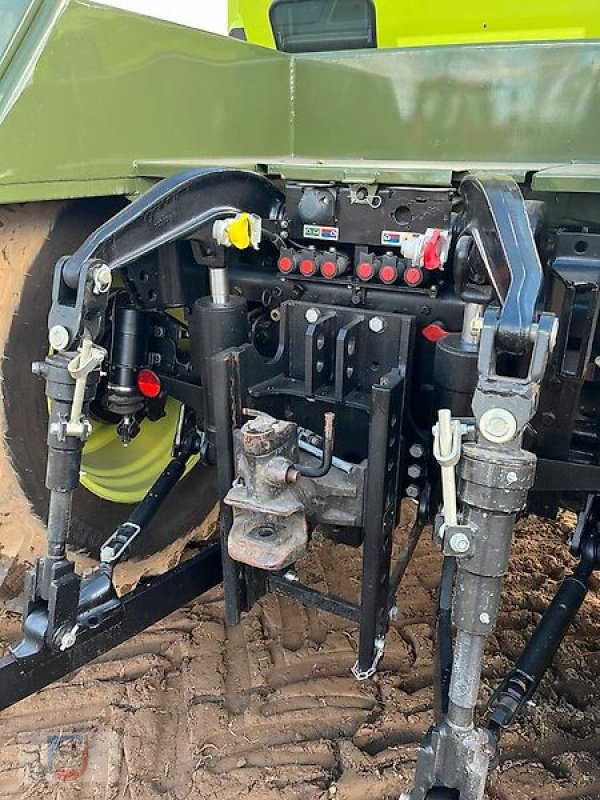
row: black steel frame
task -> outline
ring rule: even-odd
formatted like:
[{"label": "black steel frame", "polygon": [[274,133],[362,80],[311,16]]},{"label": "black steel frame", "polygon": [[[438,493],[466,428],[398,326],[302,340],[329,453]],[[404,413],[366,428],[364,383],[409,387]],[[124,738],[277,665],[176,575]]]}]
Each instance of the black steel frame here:
[{"label": "black steel frame", "polygon": [[[391,569],[392,534],[396,519],[400,494],[400,474],[403,448],[402,425],[406,389],[406,377],[412,346],[412,325],[406,320],[396,320],[401,362],[370,385],[370,391],[355,391],[350,401],[348,396],[357,387],[346,379],[347,357],[352,359],[352,374],[364,377],[356,365],[356,355],[345,352],[345,337],[356,328],[367,325],[368,313],[319,305],[319,322],[306,326],[304,304],[289,302],[282,307],[282,328],[304,344],[304,382],[288,376],[287,339],[278,357],[267,365],[250,344],[229,349],[212,357],[211,375],[212,407],[216,439],[218,482],[221,501],[235,479],[232,430],[241,425],[244,407],[257,407],[276,396],[297,397],[303,401],[308,394],[317,402],[339,408],[349,402],[369,414],[368,437],[368,473],[366,489],[362,549],[362,588],[359,604],[354,604],[278,575],[235,562],[228,556],[228,539],[233,517],[230,507],[222,503],[220,524],[225,600],[225,616],[228,624],[237,624],[243,611],[247,610],[267,591],[272,590],[305,604],[315,606],[359,623],[358,656],[355,673],[364,676],[371,673],[381,653],[381,642],[388,629],[390,605],[390,581],[400,582]],[[319,357],[330,366],[320,372],[314,368]],[[315,352],[317,335],[322,335],[325,343],[319,353]],[[330,373],[335,362],[334,385],[330,386],[324,376]],[[400,576],[405,567],[406,556],[397,572]],[[336,322],[336,313],[344,317]],[[249,385],[250,375],[256,383]]]}]

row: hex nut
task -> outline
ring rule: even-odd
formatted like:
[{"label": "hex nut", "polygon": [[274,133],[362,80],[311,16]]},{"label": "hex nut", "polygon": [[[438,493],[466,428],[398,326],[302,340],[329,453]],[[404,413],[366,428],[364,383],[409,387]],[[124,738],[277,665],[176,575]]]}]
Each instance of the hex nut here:
[{"label": "hex nut", "polygon": [[491,621],[490,616],[487,612],[482,612],[479,617],[479,621],[483,624],[486,625],[490,624]]},{"label": "hex nut", "polygon": [[308,323],[313,324],[319,319],[320,313],[318,309],[311,307],[305,313],[305,318]]},{"label": "hex nut", "polygon": [[73,647],[76,642],[77,634],[79,627],[78,625],[74,625],[74,626],[66,630],[59,635],[58,646],[60,651],[64,651]]},{"label": "hex nut", "polygon": [[413,458],[419,459],[423,457],[424,453],[424,449],[422,445],[418,443],[415,443],[410,446],[409,451],[410,456]]},{"label": "hex nut", "polygon": [[368,325],[370,330],[375,333],[382,333],[385,329],[385,321],[381,317],[375,316],[370,319]]},{"label": "hex nut", "polygon": [[95,294],[103,294],[109,291],[112,284],[112,272],[109,266],[104,264],[94,269],[93,273],[94,291]]},{"label": "hex nut", "polygon": [[470,543],[468,537],[462,532],[458,531],[453,534],[450,538],[449,543],[450,549],[454,552],[458,554],[463,554],[469,551]]}]

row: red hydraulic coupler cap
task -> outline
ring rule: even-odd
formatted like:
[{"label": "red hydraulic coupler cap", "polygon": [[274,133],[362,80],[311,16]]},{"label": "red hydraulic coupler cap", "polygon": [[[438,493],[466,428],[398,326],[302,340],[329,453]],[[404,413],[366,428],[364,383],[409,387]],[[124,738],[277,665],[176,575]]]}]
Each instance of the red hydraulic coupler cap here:
[{"label": "red hydraulic coupler cap", "polygon": [[327,278],[332,278],[336,276],[337,272],[337,266],[334,260],[329,259],[322,262],[320,269],[322,275]]},{"label": "red hydraulic coupler cap", "polygon": [[374,274],[374,268],[372,263],[364,261],[359,263],[356,269],[356,273],[358,277],[362,280],[369,280],[373,278]]},{"label": "red hydraulic coupler cap", "polygon": [[407,285],[412,286],[418,286],[422,282],[423,278],[423,274],[421,270],[417,267],[408,267],[405,271],[403,276],[405,281]]},{"label": "red hydraulic coupler cap", "polygon": [[281,256],[278,261],[278,269],[283,273],[289,273],[293,271],[295,266],[293,259],[289,256]]},{"label": "red hydraulic coupler cap", "polygon": [[423,252],[423,265],[426,270],[434,270],[441,267],[441,261],[438,248],[444,243],[440,240],[441,234],[440,229],[435,229],[429,239],[425,244]]},{"label": "red hydraulic coupler cap", "polygon": [[151,369],[144,368],[139,371],[137,375],[137,386],[142,396],[151,399],[158,397],[161,391],[161,383],[159,378]]},{"label": "red hydraulic coupler cap", "polygon": [[316,270],[316,263],[313,259],[305,258],[300,262],[299,269],[302,275],[307,276],[311,276],[315,274]]},{"label": "red hydraulic coupler cap", "polygon": [[434,343],[448,336],[448,332],[438,323],[430,323],[422,329],[422,336],[429,341]]},{"label": "red hydraulic coupler cap", "polygon": [[382,282],[386,284],[390,284],[395,282],[398,276],[397,268],[389,264],[382,267],[379,272],[379,277]]}]

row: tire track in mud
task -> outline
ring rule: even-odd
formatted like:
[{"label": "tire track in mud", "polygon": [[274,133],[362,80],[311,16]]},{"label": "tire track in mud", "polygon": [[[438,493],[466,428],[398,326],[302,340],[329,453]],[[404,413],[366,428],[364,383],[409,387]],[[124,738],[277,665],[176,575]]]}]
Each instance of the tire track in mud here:
[{"label": "tire track in mud", "polygon": [[[380,671],[374,680],[358,684],[348,672],[355,659],[356,626],[270,594],[246,616],[241,626],[226,629],[221,620],[221,599],[217,590],[76,673],[70,680],[49,688],[2,714],[0,729],[0,797],[94,798],[140,800],[149,798],[227,800],[244,796],[258,800],[359,800],[395,797],[410,785],[418,744],[433,718],[432,666],[434,601],[439,562],[429,542],[422,541],[398,597],[399,614],[390,631]],[[489,800],[577,800],[600,799],[600,600],[597,593],[586,604],[528,718],[505,739],[500,765],[489,780]],[[501,628],[490,644],[484,680],[488,694],[524,642],[527,628],[535,623],[561,577],[569,568],[561,525],[531,519],[519,525],[512,570],[501,609]],[[90,741],[106,739],[114,754],[109,779],[102,784],[35,783],[41,765],[22,743],[49,732],[72,729],[87,732]],[[352,548],[317,542],[300,567],[301,577],[352,600],[357,595],[359,556]],[[550,578],[540,581],[534,565],[543,564]]]}]

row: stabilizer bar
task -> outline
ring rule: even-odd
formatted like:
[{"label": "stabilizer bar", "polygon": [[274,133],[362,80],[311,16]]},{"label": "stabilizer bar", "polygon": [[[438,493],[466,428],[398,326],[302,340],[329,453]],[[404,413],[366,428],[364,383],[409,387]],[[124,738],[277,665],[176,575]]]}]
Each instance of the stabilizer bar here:
[{"label": "stabilizer bar", "polygon": [[498,740],[503,731],[514,723],[522,714],[537,689],[571,626],[589,591],[589,581],[594,571],[600,568],[600,526],[599,522],[600,496],[596,494],[589,497],[585,510],[580,515],[576,533],[571,545],[572,551],[581,558],[580,563],[571,575],[564,579],[513,669],[509,673],[489,701],[489,728]]}]

